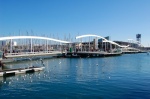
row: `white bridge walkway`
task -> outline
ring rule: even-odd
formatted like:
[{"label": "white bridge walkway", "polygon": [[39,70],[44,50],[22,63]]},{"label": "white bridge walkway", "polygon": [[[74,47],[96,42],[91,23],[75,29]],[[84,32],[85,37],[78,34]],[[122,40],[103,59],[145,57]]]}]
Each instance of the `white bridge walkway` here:
[{"label": "white bridge walkway", "polygon": [[[63,52],[62,48],[61,50],[61,45],[63,45],[69,43],[70,43],[70,42],[62,40],[60,40],[52,38],[45,37],[33,36],[12,36],[8,37],[0,37],[0,41],[7,43],[6,42],[8,43],[4,45],[0,44],[2,45],[0,46],[3,51],[3,53],[1,50],[1,55],[0,60],[1,61],[4,63],[11,62],[19,60],[24,60],[34,58],[45,58],[61,56]],[[50,49],[54,47],[51,46],[57,46],[58,48],[57,44],[58,44],[60,48],[59,50],[54,48],[55,49]],[[18,41],[19,45],[17,44],[18,45],[13,45],[14,40],[15,41]],[[37,43],[41,43],[41,45],[36,43],[35,44],[35,39],[37,41],[44,40],[40,42]],[[13,50],[17,50],[20,48],[16,47],[18,48],[15,47],[18,46],[22,48],[21,50],[16,52],[16,51]],[[19,40],[25,40],[23,44],[19,44],[22,42]],[[39,48],[41,49],[39,50],[34,50],[38,48]],[[23,51],[26,48],[29,50]],[[53,42],[54,44],[51,43]],[[42,48],[42,52],[41,50]]]}]

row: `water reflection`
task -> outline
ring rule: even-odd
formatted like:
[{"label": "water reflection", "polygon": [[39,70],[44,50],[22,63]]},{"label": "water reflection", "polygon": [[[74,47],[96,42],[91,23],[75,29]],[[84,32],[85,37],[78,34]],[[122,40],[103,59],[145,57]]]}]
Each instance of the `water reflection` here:
[{"label": "water reflection", "polygon": [[114,61],[113,57],[112,59],[108,58],[110,59],[106,58],[101,59],[97,58],[88,58],[86,59],[80,59],[78,62],[79,68],[77,68],[77,72],[76,79],[78,81],[82,81],[82,80],[86,81],[87,79],[87,81],[96,80],[106,79],[110,78],[110,74],[113,70],[113,66],[111,66],[111,63],[115,62]]},{"label": "water reflection", "polygon": [[[110,79],[111,72],[113,71],[114,66],[110,65],[116,61],[115,58],[80,58],[76,59],[72,58],[68,59],[64,58],[55,59],[55,58],[53,59],[47,59],[43,60],[43,62],[45,65],[45,70],[38,73],[18,75],[13,78],[18,79],[20,79],[20,77],[22,78],[21,80],[25,82],[25,81],[32,82],[38,80],[39,82],[42,78],[43,81],[54,82],[54,81],[61,82],[65,82],[74,81],[78,83],[88,81],[98,80],[105,79]],[[37,60],[35,61],[29,61],[17,63],[10,64],[6,64],[8,65],[4,67],[6,68],[23,68],[33,66],[41,66],[41,61]]]}]

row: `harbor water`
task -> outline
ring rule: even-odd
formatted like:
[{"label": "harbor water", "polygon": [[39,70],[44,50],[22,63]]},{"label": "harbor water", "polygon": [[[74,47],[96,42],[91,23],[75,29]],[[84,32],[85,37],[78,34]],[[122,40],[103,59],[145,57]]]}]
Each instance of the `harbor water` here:
[{"label": "harbor water", "polygon": [[[149,99],[150,97],[150,56],[145,53],[141,53],[137,54],[124,54],[120,56],[113,57],[93,58],[59,58],[47,59],[43,60],[45,67],[44,71],[26,74],[20,74],[15,76],[5,77],[7,78],[0,77],[0,99],[57,99]],[[17,63],[7,64],[4,69],[13,68],[22,68],[30,66],[41,66],[42,64],[40,60],[32,61],[26,61]]]}]

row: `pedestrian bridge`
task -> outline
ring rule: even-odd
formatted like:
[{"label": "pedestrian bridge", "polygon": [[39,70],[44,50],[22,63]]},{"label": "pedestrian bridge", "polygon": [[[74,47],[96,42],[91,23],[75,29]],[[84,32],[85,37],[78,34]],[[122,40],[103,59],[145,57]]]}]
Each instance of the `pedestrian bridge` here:
[{"label": "pedestrian bridge", "polygon": [[8,37],[0,37],[0,41],[7,40],[20,39],[32,39],[30,40],[35,39],[39,39],[43,40],[52,41],[63,43],[70,43],[70,42],[56,39],[46,37],[34,36],[10,36]]}]

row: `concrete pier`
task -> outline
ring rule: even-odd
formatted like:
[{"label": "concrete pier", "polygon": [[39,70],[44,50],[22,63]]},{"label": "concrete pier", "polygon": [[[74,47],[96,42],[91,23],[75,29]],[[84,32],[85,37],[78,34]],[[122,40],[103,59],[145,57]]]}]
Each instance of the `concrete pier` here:
[{"label": "concrete pier", "polygon": [[15,53],[6,53],[8,54],[4,56],[6,57],[2,59],[1,57],[0,61],[3,63],[8,63],[20,61],[29,60],[33,60],[42,58],[43,59],[55,57],[61,57],[62,56],[62,52],[58,51],[43,51],[39,52],[29,52]]},{"label": "concrete pier", "polygon": [[0,71],[0,77],[3,76],[3,77],[12,76],[19,74],[28,73],[39,71],[43,70],[45,67],[36,67],[32,66],[34,67],[23,68],[15,69],[1,70]]}]

